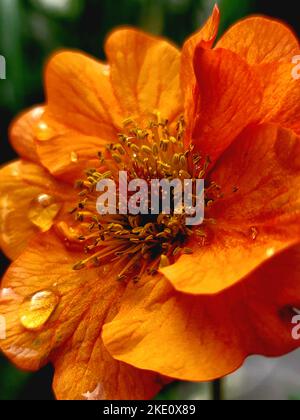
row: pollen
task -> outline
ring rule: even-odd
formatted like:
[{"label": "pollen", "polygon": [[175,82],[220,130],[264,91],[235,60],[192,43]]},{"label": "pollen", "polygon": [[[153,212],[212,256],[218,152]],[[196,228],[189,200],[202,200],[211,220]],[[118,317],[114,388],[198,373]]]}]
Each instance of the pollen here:
[{"label": "pollen", "polygon": [[[177,214],[172,206],[170,214],[159,213],[154,215],[132,214],[113,214],[99,215],[96,210],[96,203],[98,194],[96,190],[98,182],[104,179],[112,179],[118,184],[120,171],[126,171],[128,175],[128,181],[136,179],[142,179],[149,183],[154,179],[178,180],[193,180],[205,178],[210,164],[210,159],[193,152],[193,146],[184,146],[185,123],[183,118],[179,118],[174,128],[156,112],[145,128],[141,128],[134,119],[129,118],[124,123],[124,131],[118,135],[117,143],[107,145],[106,152],[99,153],[99,164],[97,168],[87,169],[85,178],[77,182],[77,186],[80,190],[78,207],[72,210],[78,224],[80,233],[76,239],[83,247],[87,257],[76,264],[72,269],[79,270],[91,267],[97,267],[109,263],[114,265],[118,270],[117,280],[124,281],[132,279],[136,282],[145,274],[155,275],[159,269],[173,263],[183,254],[190,254],[194,251],[188,247],[188,243],[193,235],[204,247],[207,241],[207,227],[215,221],[205,219],[201,226],[188,226],[186,222],[187,215],[183,208],[182,214]],[[210,183],[205,188],[205,203],[208,208],[220,197],[220,187],[214,183]],[[120,189],[116,188],[116,202],[119,202]]]}]

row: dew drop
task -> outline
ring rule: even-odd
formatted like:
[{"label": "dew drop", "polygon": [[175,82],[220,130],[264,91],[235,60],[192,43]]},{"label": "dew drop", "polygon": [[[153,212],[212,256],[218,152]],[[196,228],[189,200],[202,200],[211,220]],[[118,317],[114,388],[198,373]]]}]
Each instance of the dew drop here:
[{"label": "dew drop", "polygon": [[266,252],[267,257],[271,258],[272,257],[275,255],[275,249],[273,248],[268,248]]},{"label": "dew drop", "polygon": [[78,161],[78,156],[76,152],[72,151],[70,155],[70,159],[72,163],[77,163]]},{"label": "dew drop", "polygon": [[31,330],[39,330],[49,319],[53,313],[57,306],[59,302],[59,297],[53,291],[48,290],[38,292],[29,298],[25,299],[21,306],[19,314],[21,323],[26,329]]},{"label": "dew drop", "polygon": [[36,107],[32,112],[33,119],[36,119],[41,118],[44,112],[44,108],[42,107]]},{"label": "dew drop", "polygon": [[170,261],[168,257],[164,255],[161,255],[160,263],[159,267],[162,268],[168,267],[170,265]]},{"label": "dew drop", "polygon": [[40,194],[37,198],[37,202],[43,207],[45,208],[52,204],[53,202],[53,197],[47,194]]},{"label": "dew drop", "polygon": [[12,290],[14,289],[8,288],[2,288],[4,289],[0,289],[0,303],[5,303],[13,300],[17,300],[18,299],[18,295]]},{"label": "dew drop", "polygon": [[45,122],[42,121],[38,124],[37,129],[36,136],[38,140],[43,141],[49,140],[51,137],[51,131],[49,127]]},{"label": "dew drop", "polygon": [[58,214],[61,208],[61,204],[55,202],[55,198],[47,194],[41,194],[33,200],[32,200],[28,214],[28,217],[32,224],[36,226],[43,232],[48,231],[52,226],[53,222],[55,218]]},{"label": "dew drop", "polygon": [[104,76],[109,76],[110,74],[110,65],[105,65],[104,64],[103,69],[102,71]]}]

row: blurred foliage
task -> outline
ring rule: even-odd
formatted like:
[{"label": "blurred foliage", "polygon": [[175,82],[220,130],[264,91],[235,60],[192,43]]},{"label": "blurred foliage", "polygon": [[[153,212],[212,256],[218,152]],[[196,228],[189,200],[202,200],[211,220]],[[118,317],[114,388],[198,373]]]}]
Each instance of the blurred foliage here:
[{"label": "blurred foliage", "polygon": [[[103,43],[106,35],[115,27],[121,25],[134,25],[153,33],[167,36],[180,45],[186,37],[200,27],[211,11],[215,1],[209,0],[85,0],[0,0],[0,53],[6,57],[9,77],[5,83],[1,83],[0,106],[15,112],[27,105],[42,100],[42,73],[45,60],[55,50],[62,48],[70,48],[81,49],[93,55],[104,58]],[[226,26],[238,18],[248,13],[251,0],[222,0],[220,5],[224,11],[223,16],[222,27]]]},{"label": "blurred foliage", "polygon": [[[9,122],[15,114],[24,108],[43,101],[42,77],[44,64],[48,56],[54,51],[61,48],[70,48],[79,49],[104,59],[103,42],[108,32],[120,25],[134,25],[152,33],[166,36],[180,45],[186,37],[199,28],[211,12],[215,2],[219,3],[222,14],[221,31],[240,18],[254,11],[258,11],[257,5],[266,4],[266,10],[271,12],[275,2],[259,0],[112,0],[0,0],[0,54],[6,57],[7,65],[7,80],[0,82],[0,134],[2,139],[6,137],[7,129]],[[0,399],[16,399],[23,395],[30,399],[30,390],[33,389],[32,399],[36,397],[40,389],[44,387],[44,398],[51,398],[51,380],[52,370],[48,368],[35,376],[19,372],[2,359],[0,363]],[[159,398],[169,399],[188,398],[187,392],[192,392],[188,385],[176,384],[163,391]],[[2,141],[1,150],[1,163],[15,156],[6,141]],[[197,385],[196,398],[206,395],[205,386]],[[1,261],[2,272],[7,262]]]},{"label": "blurred foliage", "polygon": [[7,400],[11,399],[19,393],[22,389],[26,383],[29,378],[30,374],[22,372],[2,360],[0,363],[0,400]]}]

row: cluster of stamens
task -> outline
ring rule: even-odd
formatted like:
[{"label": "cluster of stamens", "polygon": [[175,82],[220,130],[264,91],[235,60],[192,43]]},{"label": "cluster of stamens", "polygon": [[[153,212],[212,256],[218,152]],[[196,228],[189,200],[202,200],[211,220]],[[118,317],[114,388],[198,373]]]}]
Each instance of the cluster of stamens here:
[{"label": "cluster of stamens", "polygon": [[[124,133],[119,135],[119,142],[108,145],[106,153],[99,153],[99,167],[95,169],[89,169],[86,173],[86,179],[77,182],[77,187],[81,190],[79,194],[81,198],[77,208],[73,210],[80,225],[80,229],[82,233],[78,239],[83,245],[86,253],[86,258],[75,265],[73,269],[78,270],[91,266],[100,266],[109,263],[113,264],[118,273],[118,280],[132,279],[137,282],[145,273],[155,274],[159,268],[173,263],[181,254],[193,252],[187,247],[188,239],[194,234],[204,246],[207,240],[206,226],[213,220],[205,220],[203,224],[192,228],[186,224],[186,215],[184,211],[180,214],[150,214],[146,215],[116,214],[99,215],[96,210],[96,202],[99,194],[96,190],[98,182],[105,179],[111,179],[118,183],[120,171],[126,171],[128,175],[128,181],[135,179],[142,179],[149,183],[154,179],[166,179],[193,180],[205,178],[210,163],[209,158],[203,158],[198,153],[194,153],[192,145],[185,149],[184,142],[185,127],[183,118],[180,118],[172,135],[168,122],[156,114],[146,129],[140,129],[133,119],[129,119],[124,122]],[[220,196],[220,187],[213,183],[205,187],[205,205],[209,206]]]}]

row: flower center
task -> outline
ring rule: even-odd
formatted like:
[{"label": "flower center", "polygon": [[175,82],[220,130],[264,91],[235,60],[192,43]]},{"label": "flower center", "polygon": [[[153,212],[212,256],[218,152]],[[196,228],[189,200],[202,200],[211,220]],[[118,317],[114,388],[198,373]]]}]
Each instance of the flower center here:
[{"label": "flower center", "polygon": [[[186,180],[194,181],[205,178],[210,162],[209,158],[204,158],[193,152],[193,146],[185,148],[183,143],[185,128],[184,119],[180,118],[174,128],[170,126],[168,122],[156,114],[145,129],[140,128],[134,120],[129,119],[124,122],[124,133],[119,135],[119,142],[108,145],[106,153],[99,153],[99,167],[95,169],[89,169],[86,174],[86,179],[77,182],[77,187],[81,189],[80,195],[81,200],[77,208],[73,210],[80,224],[82,235],[78,238],[83,244],[87,257],[75,265],[73,269],[78,270],[91,266],[99,266],[108,262],[112,263],[118,267],[118,280],[125,280],[130,278],[138,281],[144,273],[155,274],[159,268],[174,263],[181,254],[193,252],[187,245],[191,236],[196,236],[204,247],[207,240],[207,227],[211,220],[206,220],[199,226],[194,227],[188,226],[186,222],[187,216],[186,208],[179,214],[175,210],[173,190],[170,197],[170,211],[167,215],[161,210],[156,214],[149,213],[145,214],[111,214],[99,215],[96,210],[96,204],[98,196],[97,189],[98,183],[103,180],[114,180],[117,185],[116,194],[118,204],[120,199],[119,176],[120,172],[126,171],[129,180],[142,179],[150,185],[151,180],[179,180],[183,183]],[[211,183],[204,189],[205,206],[209,206],[219,197],[220,189],[215,183]],[[158,199],[161,204],[163,197],[161,191]],[[194,195],[191,200],[197,200]]]}]

